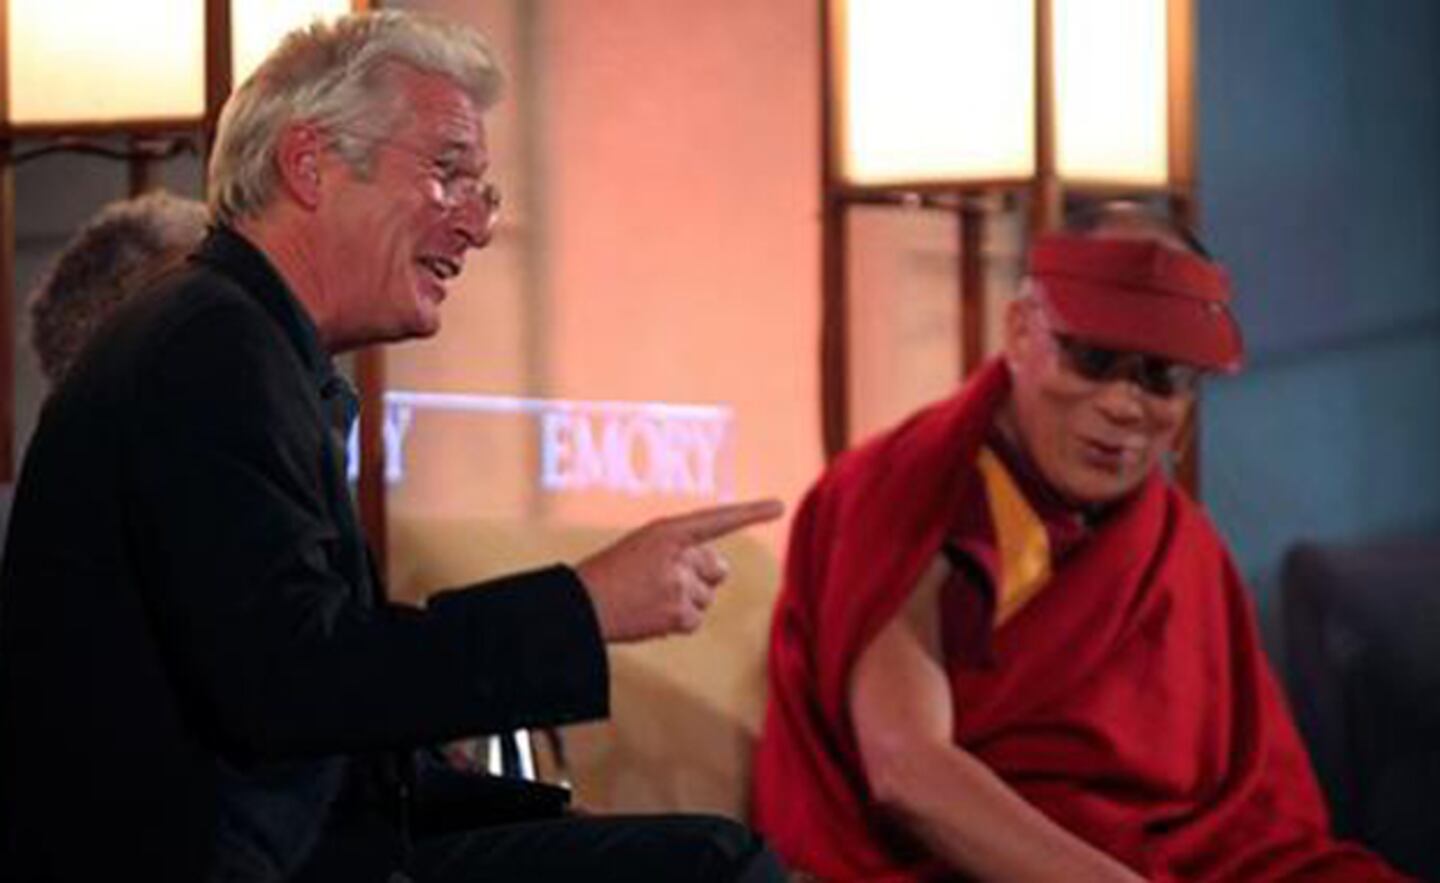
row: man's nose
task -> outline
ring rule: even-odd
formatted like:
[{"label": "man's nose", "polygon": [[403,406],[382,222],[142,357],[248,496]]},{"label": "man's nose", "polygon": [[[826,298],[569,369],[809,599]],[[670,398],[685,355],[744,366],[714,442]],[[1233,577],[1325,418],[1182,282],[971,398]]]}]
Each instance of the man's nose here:
[{"label": "man's nose", "polygon": [[481,198],[471,198],[455,208],[452,214],[454,229],[462,238],[467,248],[481,249],[487,246],[492,238],[498,216]]},{"label": "man's nose", "polygon": [[1128,424],[1140,421],[1145,413],[1144,392],[1132,376],[1127,373],[1104,381],[1096,393],[1096,403],[1104,415],[1115,422]]}]

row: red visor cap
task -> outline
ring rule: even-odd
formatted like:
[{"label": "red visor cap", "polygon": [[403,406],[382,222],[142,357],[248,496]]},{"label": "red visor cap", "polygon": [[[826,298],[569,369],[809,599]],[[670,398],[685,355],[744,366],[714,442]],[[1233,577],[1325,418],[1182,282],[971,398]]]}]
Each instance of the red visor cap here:
[{"label": "red visor cap", "polygon": [[1157,355],[1210,370],[1231,373],[1238,371],[1244,355],[1241,333],[1229,309],[1230,289],[1227,274],[1219,267],[1195,255],[1149,240],[1101,239],[1068,235],[1042,236],[1029,253],[1029,276],[1041,283],[1042,296],[1059,331],[1093,344],[1128,351]]}]

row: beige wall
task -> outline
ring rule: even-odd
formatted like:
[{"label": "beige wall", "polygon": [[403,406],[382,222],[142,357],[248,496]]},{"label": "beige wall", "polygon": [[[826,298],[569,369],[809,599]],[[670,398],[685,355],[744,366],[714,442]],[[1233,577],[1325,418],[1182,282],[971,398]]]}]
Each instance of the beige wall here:
[{"label": "beige wall", "polygon": [[[545,3],[544,45],[554,54],[546,97],[551,114],[544,161],[552,172],[552,381],[557,394],[728,403],[736,407],[736,495],[777,494],[793,500],[819,468],[816,332],[818,325],[818,122],[814,4],[755,0],[716,3],[705,0],[615,0],[605,3],[561,2]],[[641,506],[625,500],[561,499],[556,511],[574,518],[640,515]]]},{"label": "beige wall", "polygon": [[[735,494],[796,498],[821,467],[818,419],[818,90],[816,8],[808,2],[676,0],[493,2],[410,3],[475,24],[493,39],[511,75],[510,95],[489,121],[506,214],[495,246],[472,259],[446,310],[445,329],[434,341],[394,348],[389,357],[391,388],[730,405],[735,409]],[[535,424],[532,419],[418,414],[407,443],[407,480],[391,495],[394,515],[548,515],[569,522],[614,526],[705,501],[687,498],[539,494],[535,489]],[[784,528],[778,525],[758,534],[778,554]]]}]

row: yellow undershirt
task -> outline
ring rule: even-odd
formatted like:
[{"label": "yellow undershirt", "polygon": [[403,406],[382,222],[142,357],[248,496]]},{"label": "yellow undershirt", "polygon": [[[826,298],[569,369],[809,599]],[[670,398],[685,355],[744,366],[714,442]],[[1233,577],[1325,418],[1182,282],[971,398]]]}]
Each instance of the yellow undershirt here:
[{"label": "yellow undershirt", "polygon": [[1048,531],[1001,460],[987,447],[980,450],[977,466],[984,482],[994,531],[999,565],[995,619],[995,628],[1000,627],[1018,612],[1048,584],[1051,574],[1052,550]]}]

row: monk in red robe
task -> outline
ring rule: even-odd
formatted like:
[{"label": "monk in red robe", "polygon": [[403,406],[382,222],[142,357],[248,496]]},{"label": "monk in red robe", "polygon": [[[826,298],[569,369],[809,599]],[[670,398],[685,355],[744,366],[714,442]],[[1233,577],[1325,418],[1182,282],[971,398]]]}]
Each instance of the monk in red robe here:
[{"label": "monk in red robe", "polygon": [[837,460],[811,491],[796,518],[772,635],[767,713],[756,768],[755,823],[791,864],[825,880],[1164,881],[1388,881],[1406,879],[1365,850],[1331,840],[1323,798],[1259,641],[1248,596],[1222,541],[1201,510],[1167,479],[1160,465],[1187,419],[1201,374],[1238,368],[1243,352],[1224,272],[1169,223],[1132,207],[1112,209],[1082,233],[1041,238],[1031,251],[1027,284],[1005,315],[1003,353],[959,392]]}]

